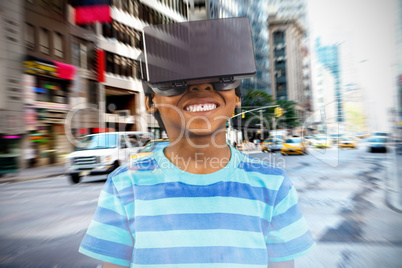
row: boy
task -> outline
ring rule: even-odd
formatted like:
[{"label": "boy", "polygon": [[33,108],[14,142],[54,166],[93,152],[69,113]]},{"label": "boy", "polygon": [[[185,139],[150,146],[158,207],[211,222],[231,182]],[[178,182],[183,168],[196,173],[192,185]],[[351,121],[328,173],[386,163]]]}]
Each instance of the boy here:
[{"label": "boy", "polygon": [[168,133],[170,144],[163,149],[125,165],[110,175],[100,195],[98,207],[93,220],[81,244],[80,252],[105,262],[104,267],[217,267],[293,267],[293,259],[307,253],[312,249],[314,242],[298,206],[295,189],[283,171],[268,164],[248,157],[229,145],[226,140],[226,122],[231,116],[235,108],[240,106],[240,95],[238,89],[225,87],[214,82],[197,82],[187,81],[186,87],[174,92],[157,94],[151,93],[146,96],[147,112],[159,115]]}]

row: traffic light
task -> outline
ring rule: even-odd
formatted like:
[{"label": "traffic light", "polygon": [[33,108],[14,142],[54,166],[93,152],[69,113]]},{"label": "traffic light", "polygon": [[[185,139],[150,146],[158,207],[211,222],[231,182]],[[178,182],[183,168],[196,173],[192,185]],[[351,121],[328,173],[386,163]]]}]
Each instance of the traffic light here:
[{"label": "traffic light", "polygon": [[274,111],[275,117],[279,117],[283,115],[283,108],[279,107],[276,107]]}]

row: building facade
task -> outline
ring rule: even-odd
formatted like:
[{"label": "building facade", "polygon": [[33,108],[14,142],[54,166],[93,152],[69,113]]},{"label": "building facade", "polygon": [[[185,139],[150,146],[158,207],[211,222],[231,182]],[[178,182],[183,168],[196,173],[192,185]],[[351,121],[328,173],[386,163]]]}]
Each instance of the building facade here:
[{"label": "building facade", "polygon": [[397,83],[397,91],[395,95],[397,96],[396,103],[395,102],[396,110],[394,128],[395,136],[400,140],[402,140],[402,1],[400,0],[398,2],[398,8],[397,13],[399,18],[398,23],[396,36],[397,44],[396,53],[397,53],[396,57],[397,61],[397,75],[396,79]]},{"label": "building facade", "polygon": [[299,118],[305,118],[305,104],[303,66],[302,39],[304,32],[304,30],[297,20],[291,19],[279,19],[275,17],[268,18],[269,32],[269,40],[271,71],[271,75],[272,95],[274,99],[283,100],[287,100],[297,102],[295,107]]},{"label": "building facade", "polygon": [[351,133],[367,132],[367,126],[367,122],[364,109],[364,100],[365,96],[364,96],[362,88],[355,84],[351,83],[345,85],[344,92],[344,98],[343,107],[345,115],[345,131]]},{"label": "building facade", "polygon": [[[187,21],[189,5],[182,0],[168,1],[162,1],[112,0],[110,7],[111,20],[107,22],[97,22],[79,25],[89,31],[95,44],[96,49],[92,54],[94,58],[103,57],[105,69],[99,71],[104,73],[104,78],[96,83],[88,83],[89,97],[85,100],[78,98],[76,103],[79,107],[83,107],[88,111],[81,115],[88,118],[84,120],[80,119],[75,121],[84,122],[83,125],[74,127],[74,133],[83,134],[96,133],[102,131],[125,131],[130,130],[153,131],[156,137],[161,137],[160,129],[156,121],[149,115],[145,111],[142,77],[142,29],[148,25],[169,23]],[[75,49],[77,56],[81,47],[77,44]],[[77,24],[74,20],[70,19],[72,25]],[[79,35],[74,38],[79,39]],[[86,100],[87,104],[83,104]]]},{"label": "building facade", "polygon": [[0,1],[0,176],[10,170],[14,170],[24,162],[20,156],[23,149],[24,134],[25,130],[24,125],[24,99],[23,82],[21,81],[22,65],[22,55],[24,50],[23,33],[24,1],[20,0],[14,1]]},{"label": "building facade", "polygon": [[[62,162],[81,136],[104,131],[141,130],[154,131],[157,137],[161,136],[156,120],[145,112],[141,65],[142,41],[142,28],[148,25],[186,21],[189,17],[190,3],[182,0],[113,0],[100,2],[108,2],[110,19],[105,21],[78,20],[77,6],[87,1],[51,0],[46,1],[18,0],[16,1],[1,1],[0,6],[0,84],[0,157],[1,164],[5,167],[5,161],[12,160],[12,169]],[[192,4],[193,12],[198,8],[198,4]]]},{"label": "building facade", "polygon": [[319,133],[337,133],[338,126],[337,121],[335,91],[335,79],[332,73],[322,64],[313,58],[312,79],[313,104],[315,109],[313,114],[309,121],[315,126],[315,130]]},{"label": "building facade", "polygon": [[72,147],[65,134],[65,118],[71,107],[70,96],[74,84],[76,68],[71,63],[70,33],[67,21],[68,12],[67,7],[67,1],[25,1],[24,29],[25,43],[25,50],[23,63],[23,76],[25,96],[25,135],[24,146],[28,152],[32,150],[36,160],[33,164],[39,165],[50,164],[64,161],[64,156],[71,151]]},{"label": "building facade", "polygon": [[[269,5],[269,16],[272,17],[274,16],[279,19],[291,19],[296,20],[300,24],[304,31],[301,44],[302,53],[303,69],[303,79],[304,103],[303,105],[306,112],[306,116],[313,111],[313,106],[311,86],[311,60],[310,43],[309,36],[310,30],[309,30],[307,2],[306,0],[270,0]],[[301,118],[299,119],[303,120],[306,118]]]}]

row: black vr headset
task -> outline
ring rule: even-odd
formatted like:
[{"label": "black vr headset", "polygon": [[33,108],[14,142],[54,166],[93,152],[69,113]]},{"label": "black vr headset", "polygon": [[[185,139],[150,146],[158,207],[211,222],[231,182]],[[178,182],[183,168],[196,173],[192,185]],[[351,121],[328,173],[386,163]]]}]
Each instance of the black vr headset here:
[{"label": "black vr headset", "polygon": [[233,89],[240,85],[241,79],[252,77],[256,72],[253,46],[249,20],[245,17],[235,18],[219,19],[147,26],[143,28],[144,46],[144,55],[142,59],[145,64],[145,70],[142,69],[143,80],[148,84],[144,85],[145,93],[155,93],[162,96],[173,96],[182,94],[188,85],[204,83],[211,83],[215,90],[228,90]]}]

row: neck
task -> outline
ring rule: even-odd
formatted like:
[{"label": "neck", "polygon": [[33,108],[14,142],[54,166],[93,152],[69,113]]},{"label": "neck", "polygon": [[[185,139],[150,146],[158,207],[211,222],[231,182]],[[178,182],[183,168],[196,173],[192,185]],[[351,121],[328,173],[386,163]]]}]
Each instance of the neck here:
[{"label": "neck", "polygon": [[190,173],[201,174],[206,174],[215,172],[226,166],[230,159],[231,155],[230,148],[226,142],[226,136],[224,132],[222,135],[217,135],[212,140],[210,136],[194,136],[188,135],[188,137],[176,138],[174,137],[170,138],[170,145],[165,150],[165,155],[174,165],[183,170]]}]

